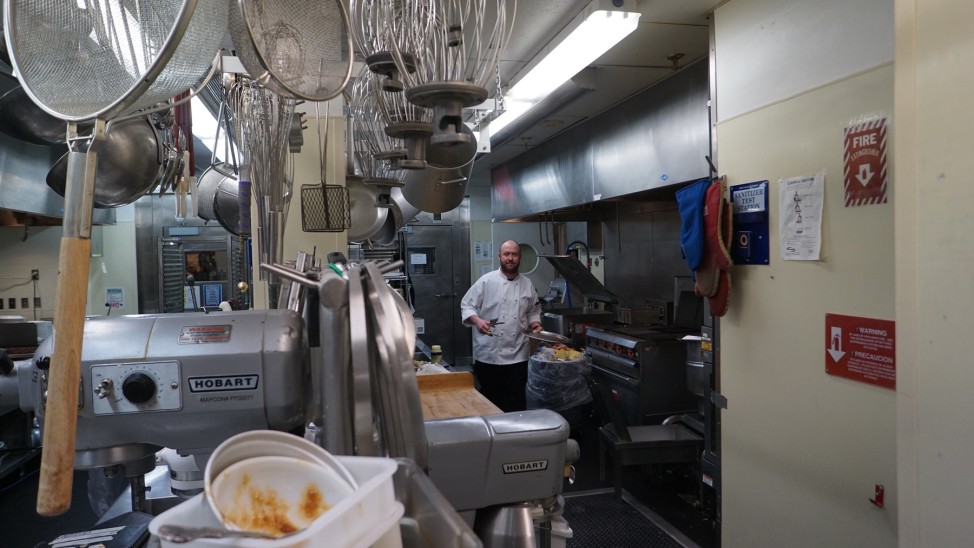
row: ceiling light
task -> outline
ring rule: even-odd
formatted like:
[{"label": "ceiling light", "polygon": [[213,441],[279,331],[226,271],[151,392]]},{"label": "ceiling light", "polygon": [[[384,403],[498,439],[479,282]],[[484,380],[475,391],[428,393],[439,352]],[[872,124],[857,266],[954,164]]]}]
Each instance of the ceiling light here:
[{"label": "ceiling light", "polygon": [[[584,68],[593,62],[635,30],[638,25],[640,12],[606,9],[619,2],[608,3],[602,0],[595,0],[535,57],[535,61],[529,64],[523,74],[504,96],[505,112],[490,123],[491,134],[497,134],[504,127],[525,114],[555,90]],[[634,7],[635,2],[626,2]]]},{"label": "ceiling light", "polygon": [[[499,128],[496,121],[489,125],[491,147],[497,147],[501,146],[515,137],[522,134],[541,122],[551,113],[561,109],[581,96],[595,89],[595,67],[587,67],[558,87],[545,97],[536,102],[509,122],[505,121]],[[509,108],[504,114],[512,112]]]}]

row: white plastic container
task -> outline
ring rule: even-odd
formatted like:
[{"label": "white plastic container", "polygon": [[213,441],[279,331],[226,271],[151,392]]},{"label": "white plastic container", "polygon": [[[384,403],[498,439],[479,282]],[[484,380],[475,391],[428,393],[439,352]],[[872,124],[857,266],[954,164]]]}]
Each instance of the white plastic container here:
[{"label": "white plastic container", "polygon": [[[169,548],[192,547],[222,547],[267,548],[332,546],[346,548],[365,548],[371,546],[385,548],[402,548],[399,523],[404,511],[402,504],[396,501],[392,477],[398,467],[395,460],[386,458],[337,456],[338,461],[346,467],[358,484],[358,488],[315,521],[309,528],[295,535],[275,540],[241,539],[199,539],[190,543],[177,544],[161,540],[161,546]],[[172,524],[190,527],[222,527],[202,493],[157,516],[149,524],[150,533],[157,537],[161,525]]]}]

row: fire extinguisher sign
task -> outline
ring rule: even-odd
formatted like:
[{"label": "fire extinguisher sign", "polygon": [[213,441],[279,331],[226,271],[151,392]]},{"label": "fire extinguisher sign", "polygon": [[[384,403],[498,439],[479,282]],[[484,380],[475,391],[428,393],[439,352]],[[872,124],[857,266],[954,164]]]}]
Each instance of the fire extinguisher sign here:
[{"label": "fire extinguisher sign", "polygon": [[887,157],[887,120],[884,116],[856,123],[845,128],[844,147],[844,176],[845,206],[850,207],[886,203],[888,186]]},{"label": "fire extinguisher sign", "polygon": [[895,390],[896,373],[895,366],[895,322],[887,320],[832,314],[826,314],[826,358],[826,373]]}]

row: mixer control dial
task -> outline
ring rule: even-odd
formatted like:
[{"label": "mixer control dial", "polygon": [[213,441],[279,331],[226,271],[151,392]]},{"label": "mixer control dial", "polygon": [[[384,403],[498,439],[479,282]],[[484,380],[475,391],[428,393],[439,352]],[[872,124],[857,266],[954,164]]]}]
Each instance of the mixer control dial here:
[{"label": "mixer control dial", "polygon": [[138,404],[146,403],[153,398],[156,394],[157,389],[155,381],[150,376],[143,372],[136,372],[127,376],[122,383],[122,393],[127,400],[133,403]]}]

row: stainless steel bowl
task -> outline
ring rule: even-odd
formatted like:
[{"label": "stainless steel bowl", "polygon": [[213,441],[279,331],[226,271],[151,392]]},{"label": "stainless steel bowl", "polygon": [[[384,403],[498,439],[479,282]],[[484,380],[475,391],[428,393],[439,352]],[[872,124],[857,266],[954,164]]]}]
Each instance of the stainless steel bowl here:
[{"label": "stainless steel bowl", "polygon": [[360,242],[369,238],[382,228],[388,214],[388,208],[376,206],[376,189],[372,186],[366,185],[361,177],[355,176],[346,176],[346,185],[348,189],[351,226],[348,230],[348,239],[352,242]]},{"label": "stainless steel bowl", "polygon": [[468,179],[472,172],[477,148],[476,139],[470,129],[462,125],[462,132],[470,136],[469,143],[450,146],[428,146],[426,155],[427,169],[408,171],[405,176],[405,184],[401,192],[408,202],[422,211],[433,213],[442,213],[453,209],[460,205],[466,193]]},{"label": "stainless steel bowl", "polygon": [[[114,123],[106,133],[105,141],[99,148],[94,188],[94,206],[100,208],[119,207],[133,202],[156,186],[161,175],[162,163],[162,152],[156,131],[146,118],[139,117]],[[65,192],[68,154],[64,154],[47,174],[46,183],[59,195],[64,196]]]}]

